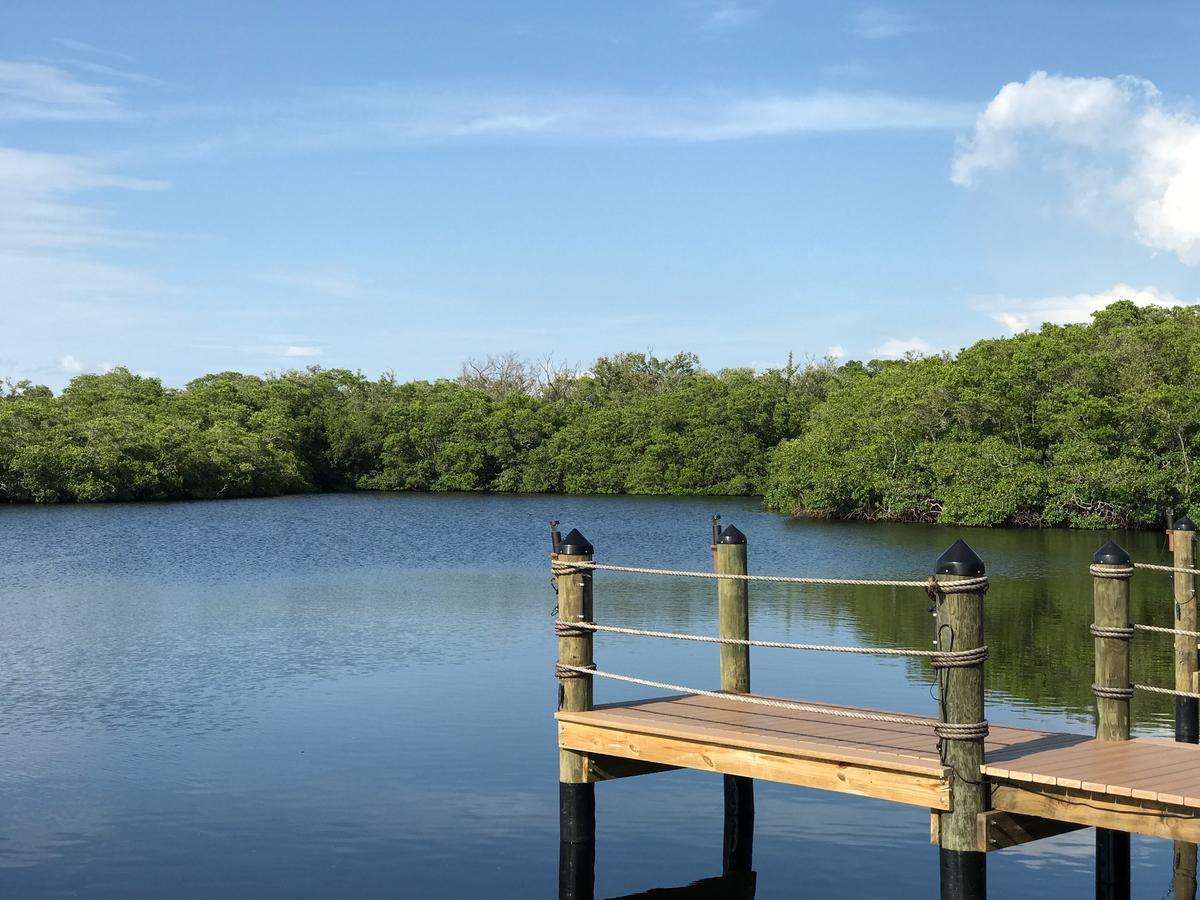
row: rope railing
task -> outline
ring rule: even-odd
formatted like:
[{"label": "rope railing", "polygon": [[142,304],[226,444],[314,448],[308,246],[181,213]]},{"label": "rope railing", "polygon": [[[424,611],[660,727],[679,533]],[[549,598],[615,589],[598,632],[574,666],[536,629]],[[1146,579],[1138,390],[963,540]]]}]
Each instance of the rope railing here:
[{"label": "rope railing", "polygon": [[957,668],[975,665],[987,660],[988,650],[987,646],[961,651],[926,650],[903,648],[881,648],[840,645],[830,645],[734,638],[617,626],[590,622],[572,622],[557,620],[554,625],[557,636],[577,636],[580,631],[598,632],[647,637],[754,647],[883,656],[928,658],[934,668]]},{"label": "rope railing", "polygon": [[1200,569],[1187,567],[1181,567],[1133,562],[1133,568],[1174,573],[1182,573],[1200,575]]},{"label": "rope railing", "polygon": [[1160,687],[1134,683],[1131,688],[1148,692],[1196,699],[1200,699],[1200,693]]},{"label": "rope railing", "polygon": [[986,591],[988,584],[987,576],[970,577],[955,581],[940,581],[933,576],[923,580],[866,579],[851,579],[724,573],[699,570],[679,570],[597,563],[589,561],[570,562],[551,560],[551,571],[554,576],[586,571],[607,571],[671,577],[736,580],[751,582],[784,583],[813,585],[906,587],[921,588],[933,593],[948,594]]},{"label": "rope railing", "polygon": [[557,663],[556,674],[559,678],[570,677],[595,676],[657,689],[743,703],[749,705],[833,716],[843,718],[931,728],[939,738],[954,740],[982,740],[988,733],[987,721],[966,724],[946,723],[930,717],[903,716],[893,714],[846,709],[839,707],[808,704],[753,695],[712,691],[599,670],[593,667],[577,666]]},{"label": "rope railing", "polygon": [[1136,631],[1171,634],[1175,635],[1190,636],[1200,638],[1200,631],[1179,629],[1161,626],[1156,626],[1138,623],[1134,623],[1131,627]]}]

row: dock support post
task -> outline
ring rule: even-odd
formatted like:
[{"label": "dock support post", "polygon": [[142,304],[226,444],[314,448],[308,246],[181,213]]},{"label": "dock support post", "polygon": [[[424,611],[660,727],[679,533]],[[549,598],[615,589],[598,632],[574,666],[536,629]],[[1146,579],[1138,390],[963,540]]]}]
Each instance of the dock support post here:
[{"label": "dock support post", "polygon": [[[1094,601],[1095,680],[1093,690],[1096,696],[1097,715],[1096,738],[1102,741],[1122,741],[1130,739],[1130,700],[1133,693],[1130,676],[1129,643],[1133,630],[1130,624],[1130,581],[1133,571],[1130,555],[1113,541],[1108,541],[1095,552],[1092,566]],[[1096,832],[1095,895],[1098,900],[1128,900],[1131,894],[1130,835],[1124,832],[1098,828]]]},{"label": "dock support post", "polygon": [[[753,780],[745,777],[724,775],[724,793],[723,874],[752,871],[754,812]],[[719,637],[741,640],[749,640],[748,582],[737,579],[717,579]],[[750,693],[750,649],[748,645],[722,644],[720,648],[720,682],[722,691],[733,693]],[[713,548],[715,571],[719,574],[748,574],[746,536],[731,524],[718,534]]]},{"label": "dock support post", "polygon": [[[559,890],[560,900],[591,900],[594,890],[595,833],[595,786],[589,779],[587,756],[576,751],[560,749],[560,843]],[[593,622],[592,571],[576,568],[557,574],[559,622]],[[558,710],[576,712],[592,710],[593,676],[560,670],[556,673],[559,679]],[[562,664],[580,667],[593,667],[593,631],[560,627],[558,631],[558,661]],[[576,528],[560,541],[552,558],[558,563],[589,562],[593,560],[593,547]]]},{"label": "dock support post", "polygon": [[[1179,900],[1194,900],[1197,886],[1197,847],[1194,843],[1175,841],[1173,851],[1173,896]],[[1174,627],[1179,630],[1197,631],[1198,619],[1195,598],[1195,576],[1187,572],[1174,572]],[[1174,639],[1175,673],[1175,690],[1195,692],[1198,666],[1197,639],[1194,635],[1177,634]],[[1189,517],[1184,516],[1171,526],[1169,535],[1174,567],[1191,569],[1195,564],[1195,542],[1197,527]],[[1200,740],[1200,722],[1197,699],[1188,697],[1175,697],[1175,738],[1177,742],[1196,743]]]},{"label": "dock support post", "polygon": [[[942,737],[940,744],[943,763],[951,769],[951,811],[940,814],[939,825],[940,859],[940,887],[942,900],[986,900],[986,854],[977,849],[976,818],[987,809],[986,787],[980,769],[983,762],[984,743],[982,738],[968,739]],[[936,648],[941,651],[963,651],[984,647],[983,602],[986,586],[975,591],[938,593],[935,598],[937,634]],[[982,661],[971,665],[939,669],[940,721],[952,725],[969,725],[984,722],[984,698],[983,665]],[[948,584],[985,575],[984,563],[966,543],[959,538],[936,562],[937,581]]]}]

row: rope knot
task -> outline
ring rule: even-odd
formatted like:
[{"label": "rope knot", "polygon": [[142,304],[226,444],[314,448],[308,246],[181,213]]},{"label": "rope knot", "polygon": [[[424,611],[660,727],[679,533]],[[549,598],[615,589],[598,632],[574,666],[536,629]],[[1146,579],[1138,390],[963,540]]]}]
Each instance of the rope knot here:
[{"label": "rope knot", "polygon": [[1104,579],[1114,579],[1127,580],[1131,578],[1135,571],[1134,566],[1130,565],[1125,566],[1119,565],[1093,564],[1089,567],[1090,574],[1094,577]]},{"label": "rope knot", "polygon": [[1130,640],[1133,636],[1135,632],[1135,628],[1131,625],[1127,626],[1102,626],[1092,623],[1089,627],[1091,634],[1096,638],[1105,638],[1125,640]]},{"label": "rope knot", "polygon": [[591,564],[579,562],[567,562],[552,558],[551,561],[551,572],[553,576],[560,576],[564,575],[589,573],[593,568]]},{"label": "rope knot", "polygon": [[958,723],[938,722],[933,725],[935,735],[943,740],[983,741],[989,733],[989,724],[986,720],[974,723]]},{"label": "rope knot", "polygon": [[577,666],[555,663],[555,677],[561,680],[565,680],[582,677],[591,677],[592,672],[597,668],[594,663],[583,666]]},{"label": "rope knot", "polygon": [[592,633],[592,629],[586,628],[586,623],[574,623],[562,620],[556,620],[554,624],[554,628],[556,636],[561,637],[584,637]]},{"label": "rope knot", "polygon": [[962,650],[940,651],[931,656],[931,666],[936,669],[963,668],[981,665],[988,657],[988,647],[985,645],[977,648]]},{"label": "rope knot", "polygon": [[989,583],[986,575],[978,576],[955,581],[939,581],[936,576],[930,575],[925,585],[926,591],[929,597],[934,600],[951,594],[970,593],[984,594],[988,591]]},{"label": "rope knot", "polygon": [[1119,700],[1130,700],[1134,694],[1134,689],[1131,687],[1111,687],[1092,684],[1092,690],[1095,696],[1102,699]]}]

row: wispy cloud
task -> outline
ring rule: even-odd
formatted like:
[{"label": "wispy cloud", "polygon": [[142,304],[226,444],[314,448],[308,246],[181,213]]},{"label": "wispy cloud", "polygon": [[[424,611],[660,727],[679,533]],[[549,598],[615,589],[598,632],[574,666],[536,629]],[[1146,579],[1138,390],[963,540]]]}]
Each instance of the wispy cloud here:
[{"label": "wispy cloud", "polygon": [[101,48],[82,41],[62,37],[54,39],[56,43],[65,48],[78,52],[104,56],[130,63],[137,61],[134,57],[122,52]]},{"label": "wispy cloud", "polygon": [[131,83],[149,86],[160,87],[168,85],[165,80],[129,70],[90,61],[70,58],[62,58],[54,60],[57,65],[66,66],[81,71],[107,78],[113,78]]},{"label": "wispy cloud", "polygon": [[311,358],[319,356],[322,352],[320,347],[304,345],[288,345],[285,349],[283,355],[288,358]]},{"label": "wispy cloud", "polygon": [[697,19],[699,28],[706,32],[720,32],[738,28],[751,24],[761,15],[762,4],[746,0],[688,0],[684,7]]},{"label": "wispy cloud", "polygon": [[335,269],[297,272],[275,272],[262,276],[262,280],[271,283],[299,289],[304,291],[336,298],[347,299],[359,296],[365,287],[360,279],[351,273]]},{"label": "wispy cloud", "polygon": [[874,351],[878,357],[886,359],[930,355],[937,351],[928,341],[915,336],[907,339],[900,339],[893,337],[887,339]]},{"label": "wispy cloud", "polygon": [[923,30],[925,26],[913,15],[880,6],[868,6],[860,9],[854,14],[851,20],[850,30],[858,37],[869,40],[884,40]]},{"label": "wispy cloud", "polygon": [[1181,300],[1172,293],[1153,286],[1138,288],[1121,282],[1101,292],[1019,299],[1001,297],[976,300],[975,307],[1000,323],[1012,334],[1037,328],[1044,323],[1065,324],[1090,321],[1092,314],[1121,299],[1131,300],[1138,305],[1178,306],[1198,302]]},{"label": "wispy cloud", "polygon": [[123,113],[119,101],[120,93],[115,89],[106,85],[83,82],[62,68],[38,63],[17,62],[0,60],[0,119],[90,120],[119,118]]},{"label": "wispy cloud", "polygon": [[1035,72],[1026,81],[1006,84],[979,115],[971,138],[961,139],[951,172],[953,182],[969,188],[984,174],[1017,167],[1023,155],[1039,157],[1064,184],[1072,209],[1085,219],[1127,222],[1132,235],[1147,247],[1174,252],[1185,264],[1200,265],[1200,120],[1186,111],[1168,109],[1158,89],[1151,82],[1131,77],[1074,78]]},{"label": "wispy cloud", "polygon": [[312,93],[280,104],[253,104],[236,109],[196,110],[196,115],[212,120],[212,132],[185,143],[143,146],[127,159],[173,155],[189,158],[217,157],[268,152],[287,153],[354,148],[493,141],[714,143],[838,132],[885,130],[952,130],[968,127],[978,109],[973,104],[876,92],[825,91],[758,93],[705,92],[649,97],[615,94],[552,92],[513,92],[457,89],[414,91],[393,86],[373,86]]}]

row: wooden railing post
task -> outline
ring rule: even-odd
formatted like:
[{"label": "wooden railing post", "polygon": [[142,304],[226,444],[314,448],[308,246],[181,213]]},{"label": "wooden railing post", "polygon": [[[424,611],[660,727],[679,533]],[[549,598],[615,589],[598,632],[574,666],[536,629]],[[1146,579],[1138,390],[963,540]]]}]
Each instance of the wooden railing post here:
[{"label": "wooden railing post", "polygon": [[[1197,883],[1197,849],[1194,843],[1175,841],[1173,856],[1173,896],[1179,900],[1194,900]],[[1174,572],[1174,628],[1184,631],[1196,631],[1198,623],[1194,575],[1187,572]],[[1176,634],[1174,640],[1175,674],[1175,690],[1197,692],[1196,678],[1198,666],[1197,639],[1195,635]],[[1192,568],[1195,564],[1195,542],[1197,527],[1189,517],[1183,516],[1173,524],[1169,532],[1170,545],[1173,553],[1173,565],[1178,568]],[[1200,724],[1197,699],[1189,697],[1175,697],[1175,738],[1177,742],[1196,743],[1200,740]]]},{"label": "wooden railing post", "polygon": [[[1130,621],[1130,581],[1133,571],[1130,555],[1113,541],[1108,541],[1095,552],[1091,569],[1093,577],[1094,607],[1095,679],[1093,689],[1096,696],[1097,717],[1096,738],[1102,741],[1126,741],[1130,734],[1130,700],[1133,694],[1130,675],[1130,639],[1133,633]],[[1130,897],[1131,884],[1130,861],[1130,835],[1125,832],[1097,828],[1096,832],[1095,893],[1097,900],[1125,900]]]},{"label": "wooden railing post", "polygon": [[[942,900],[984,900],[986,896],[986,854],[977,847],[977,818],[988,808],[987,795],[982,772],[984,745],[983,738],[967,739],[944,737],[941,741],[941,760],[950,770],[952,810],[940,814],[938,825],[940,849],[940,886]],[[936,595],[936,649],[943,652],[973,650],[984,646],[984,586],[975,591],[947,592]],[[974,664],[939,669],[941,721],[955,726],[984,723],[984,698],[983,661]],[[959,538],[936,562],[937,581],[946,584],[984,576],[985,564],[967,544]]]},{"label": "wooden railing post", "polygon": [[[724,816],[723,873],[752,871],[754,809],[753,780],[745,777],[724,775]],[[738,579],[717,579],[719,637],[743,640],[749,640],[749,594],[747,581]],[[721,644],[720,649],[720,685],[723,692],[750,693],[750,649],[748,645]],[[747,575],[747,543],[745,535],[731,524],[718,534],[713,548],[716,574]]]},{"label": "wooden railing post", "polygon": [[[595,786],[589,776],[587,755],[560,747],[560,900],[591,900],[594,882],[595,834]],[[567,569],[556,575],[559,621],[566,624],[593,621],[593,573],[588,569]],[[593,699],[593,676],[559,670],[559,690],[558,707],[560,711],[581,712],[591,710]],[[558,645],[558,663],[578,667],[591,667],[593,663],[593,631],[559,628]],[[552,559],[559,564],[590,562],[593,558],[593,547],[578,530],[574,529],[558,543]]]}]

